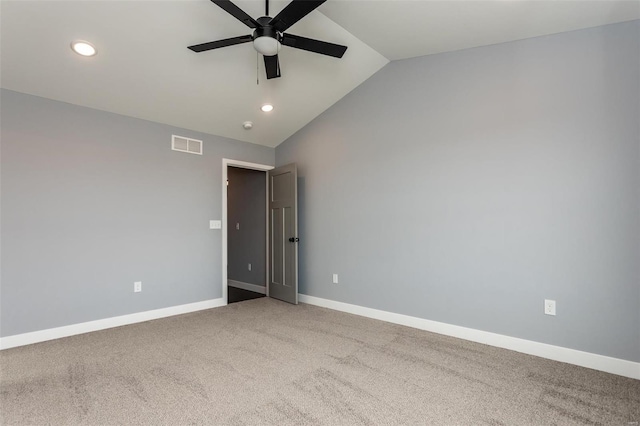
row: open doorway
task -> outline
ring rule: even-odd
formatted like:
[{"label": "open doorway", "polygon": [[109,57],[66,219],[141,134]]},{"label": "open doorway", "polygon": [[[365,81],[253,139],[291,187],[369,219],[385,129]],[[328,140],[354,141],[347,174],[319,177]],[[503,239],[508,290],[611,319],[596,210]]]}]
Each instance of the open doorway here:
[{"label": "open doorway", "polygon": [[[264,211],[265,232],[264,249],[264,290],[266,296],[294,304],[298,304],[298,245],[299,241],[297,219],[297,165],[293,163],[276,167],[227,159],[223,159],[222,176],[222,266],[222,298],[227,305],[229,284],[228,273],[229,258],[228,236],[231,231],[243,229],[239,221],[229,221],[228,216],[228,173],[230,168],[250,169],[262,172],[264,179],[264,210],[256,206],[256,211]],[[249,291],[260,289],[259,284],[246,283]],[[246,263],[248,272],[254,267],[241,259],[240,266]],[[263,198],[256,195],[256,200]],[[234,281],[234,287],[239,285]]]},{"label": "open doorway", "polygon": [[269,254],[267,240],[268,236],[267,185],[267,171],[274,168],[270,166],[227,159],[223,159],[223,229],[222,250],[223,254],[222,285],[223,298],[227,304],[269,295],[268,277],[269,271],[268,258]]},{"label": "open doorway", "polygon": [[228,303],[234,303],[266,296],[267,277],[266,273],[267,263],[267,212],[265,206],[265,201],[267,197],[266,176],[266,171],[229,166],[227,170],[227,241],[228,263],[227,267]]}]

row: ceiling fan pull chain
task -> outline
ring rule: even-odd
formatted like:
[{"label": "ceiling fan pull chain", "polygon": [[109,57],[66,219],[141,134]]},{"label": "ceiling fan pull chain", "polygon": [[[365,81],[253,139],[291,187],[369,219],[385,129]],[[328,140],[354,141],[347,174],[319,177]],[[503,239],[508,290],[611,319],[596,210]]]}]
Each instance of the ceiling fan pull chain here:
[{"label": "ceiling fan pull chain", "polygon": [[258,86],[259,84],[259,54],[256,50],[256,82]]}]

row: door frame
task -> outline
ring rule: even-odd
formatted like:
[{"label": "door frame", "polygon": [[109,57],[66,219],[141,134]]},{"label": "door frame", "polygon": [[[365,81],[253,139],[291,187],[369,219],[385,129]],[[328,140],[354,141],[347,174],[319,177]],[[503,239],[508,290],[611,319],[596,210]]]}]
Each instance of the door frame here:
[{"label": "door frame", "polygon": [[269,264],[269,217],[268,213],[269,209],[269,186],[268,171],[274,169],[274,166],[224,158],[222,160],[222,264],[222,296],[224,305],[228,305],[228,236],[227,215],[228,197],[227,190],[228,166],[261,171],[265,171],[265,186],[266,190],[265,203],[266,244],[265,273],[265,284],[266,296],[269,297],[269,275],[270,271]]}]

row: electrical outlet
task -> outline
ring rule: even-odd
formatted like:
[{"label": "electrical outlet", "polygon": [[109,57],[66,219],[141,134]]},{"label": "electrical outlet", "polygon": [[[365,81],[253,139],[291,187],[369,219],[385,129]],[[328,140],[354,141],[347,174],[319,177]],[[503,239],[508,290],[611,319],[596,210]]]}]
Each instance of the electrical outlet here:
[{"label": "electrical outlet", "polygon": [[551,300],[545,299],[544,304],[544,312],[546,315],[550,315],[555,316],[556,314],[556,302],[555,300]]},{"label": "electrical outlet", "polygon": [[236,223],[236,230],[239,230],[240,228],[240,224],[238,223]]},{"label": "electrical outlet", "polygon": [[251,271],[252,270],[252,266],[251,263],[248,263],[248,270]]},{"label": "electrical outlet", "polygon": [[338,274],[333,274],[333,282],[334,284],[338,284],[339,283]]},{"label": "electrical outlet", "polygon": [[136,281],[138,282],[134,282],[134,292],[141,292],[142,290],[142,282],[140,281]]}]

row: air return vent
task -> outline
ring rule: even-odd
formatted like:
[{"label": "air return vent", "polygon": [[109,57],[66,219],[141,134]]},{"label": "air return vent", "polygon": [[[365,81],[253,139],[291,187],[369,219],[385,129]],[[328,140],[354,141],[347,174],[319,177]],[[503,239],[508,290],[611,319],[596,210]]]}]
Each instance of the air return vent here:
[{"label": "air return vent", "polygon": [[189,153],[195,154],[202,155],[202,141],[179,136],[175,135],[172,135],[172,150]]}]

